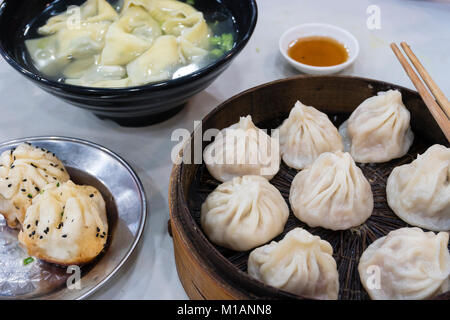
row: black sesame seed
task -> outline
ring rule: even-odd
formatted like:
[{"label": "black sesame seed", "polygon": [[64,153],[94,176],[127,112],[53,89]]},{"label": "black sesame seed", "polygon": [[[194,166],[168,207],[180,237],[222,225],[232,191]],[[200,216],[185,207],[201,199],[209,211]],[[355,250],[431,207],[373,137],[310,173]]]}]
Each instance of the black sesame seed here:
[{"label": "black sesame seed", "polygon": [[37,225],[38,227],[39,222],[37,219],[35,222],[36,227]]},{"label": "black sesame seed", "polygon": [[28,196],[28,198],[32,199],[34,197],[30,194],[26,195]]},{"label": "black sesame seed", "polygon": [[92,197],[90,198],[94,197],[94,194],[90,194],[89,197]]},{"label": "black sesame seed", "polygon": [[106,232],[103,232],[103,235],[106,235]]},{"label": "black sesame seed", "polygon": [[12,185],[13,184],[8,184],[8,188],[10,188]]},{"label": "black sesame seed", "polygon": [[36,232],[34,231],[32,231],[31,236],[34,236]]},{"label": "black sesame seed", "polygon": [[42,234],[39,238],[40,239],[44,238],[43,237]]},{"label": "black sesame seed", "polygon": [[37,168],[37,166],[35,164],[31,163],[29,164],[35,168]]},{"label": "black sesame seed", "polygon": [[99,237],[99,233],[98,234],[97,232],[96,237]]},{"label": "black sesame seed", "polygon": [[65,234],[61,236],[64,238],[66,238],[68,236]]},{"label": "black sesame seed", "polygon": [[38,192],[40,192],[40,189],[37,187],[35,187],[35,190]]},{"label": "black sesame seed", "polygon": [[44,231],[45,234],[48,234],[49,230],[49,227],[47,227]]},{"label": "black sesame seed", "polygon": [[96,230],[98,231],[96,232],[100,232],[100,228],[98,226]]},{"label": "black sesame seed", "polygon": [[64,172],[64,169],[63,168],[59,169],[63,172]]},{"label": "black sesame seed", "polygon": [[31,226],[29,223],[27,226],[27,228],[28,230]]},{"label": "black sesame seed", "polygon": [[104,235],[100,235],[101,239],[102,238],[106,237]]},{"label": "black sesame seed", "polygon": [[21,189],[22,192],[26,192],[26,189]]},{"label": "black sesame seed", "polygon": [[6,177],[5,180],[9,180],[9,177]]},{"label": "black sesame seed", "polygon": [[21,181],[26,182],[27,182],[27,179],[24,179]]}]

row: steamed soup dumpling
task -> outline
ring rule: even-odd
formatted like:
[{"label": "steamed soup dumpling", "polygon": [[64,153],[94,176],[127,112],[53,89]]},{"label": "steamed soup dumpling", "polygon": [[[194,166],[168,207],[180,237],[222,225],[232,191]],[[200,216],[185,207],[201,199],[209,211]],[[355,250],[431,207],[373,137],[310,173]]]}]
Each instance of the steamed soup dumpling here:
[{"label": "steamed soup dumpling", "polygon": [[119,20],[113,23],[108,30],[106,37],[105,46],[102,52],[102,63],[106,65],[125,65],[135,59],[148,49],[149,49],[155,39],[161,35],[161,30],[158,24],[143,7],[133,5],[124,10]]},{"label": "steamed soup dumpling", "polygon": [[297,101],[289,116],[279,128],[280,132],[280,149],[282,158],[287,165],[296,169],[301,169],[313,163],[316,158],[324,152],[343,151],[343,145],[341,137],[335,127],[325,114],[312,107],[305,106],[301,102]]},{"label": "steamed soup dumpling", "polygon": [[373,196],[370,185],[360,169],[356,165],[349,153],[338,151],[333,153],[327,152],[320,155],[312,165],[301,171],[295,177],[291,186],[289,199],[293,212],[297,218],[312,227],[321,227],[333,230],[342,230],[361,225],[369,218],[373,210]]},{"label": "steamed soup dumpling", "polygon": [[410,127],[410,114],[402,102],[401,93],[396,90],[390,90],[386,92],[379,92],[378,95],[367,99],[353,112],[351,116],[339,129],[340,133],[344,138],[346,150],[348,149],[352,155],[355,161],[363,163],[376,162],[383,162],[400,157],[406,154],[413,141],[414,137]]},{"label": "steamed soup dumpling", "polygon": [[[43,35],[50,35],[64,29],[69,29],[70,27],[77,28],[76,24],[79,22],[80,24],[103,22],[107,21],[111,22],[117,19],[118,14],[112,6],[105,0],[88,0],[80,6],[71,6],[64,12],[49,19],[46,24],[38,29],[38,32]],[[79,21],[77,15],[79,12]]]},{"label": "steamed soup dumpling", "polygon": [[339,277],[337,269],[336,262],[332,256],[333,252],[331,245],[327,242],[301,228],[295,228],[286,234],[286,236],[279,242],[274,241],[251,252],[248,262],[248,271],[249,275],[268,285],[308,298],[336,300],[338,298],[339,284]]},{"label": "steamed soup dumpling", "polygon": [[261,175],[269,180],[273,178],[279,170],[280,164],[280,158],[278,142],[276,139],[272,138],[263,131],[255,126],[250,115],[249,116],[240,118],[239,122],[229,127],[224,129],[216,136],[215,141],[207,146],[204,151],[203,158],[210,173],[215,179],[223,182],[239,176],[248,175]]},{"label": "steamed soup dumpling", "polygon": [[417,226],[436,231],[446,231],[450,230],[450,185],[449,181],[450,173],[450,148],[440,145],[433,145],[424,154],[420,155],[411,163],[394,168],[388,179],[386,191],[388,204],[395,213],[403,220],[412,225]]},{"label": "steamed soup dumpling", "polygon": [[22,223],[24,219],[26,211],[31,204],[32,200],[48,183],[57,182],[61,183],[69,180],[69,175],[60,160],[53,154],[46,150],[25,143],[20,145],[15,149],[3,152],[0,157],[0,213],[6,218],[7,222],[10,227],[19,227],[18,223]]},{"label": "steamed soup dumpling", "polygon": [[390,232],[387,236],[378,239],[369,246],[361,256],[358,268],[362,284],[373,300],[398,300],[402,299],[415,300],[431,298],[442,291],[448,290],[448,286],[450,271],[450,256],[447,248],[449,239],[449,234],[445,232],[436,233],[430,232],[425,232],[418,228],[402,228]]},{"label": "steamed soup dumpling", "polygon": [[342,124],[339,130],[344,139],[345,150],[350,152],[355,161],[362,163],[373,163],[386,162],[404,156],[407,152],[412,144],[414,136],[410,127],[410,113],[404,105],[402,101],[401,93],[397,90],[390,90],[385,92],[379,92],[378,95],[367,99],[355,109],[348,120]]},{"label": "steamed soup dumpling", "polygon": [[271,240],[282,232],[289,215],[289,209],[280,192],[264,178],[259,176],[244,176],[235,178],[218,186],[206,199],[201,208],[201,225],[208,238],[215,244],[238,251],[245,251],[261,245]]},{"label": "steamed soup dumpling", "polygon": [[78,265],[87,263],[94,259],[103,249],[106,243],[108,235],[108,226],[105,203],[99,191],[95,187],[75,185],[72,181],[60,184],[54,183],[48,185],[43,189],[43,193],[37,196],[27,211],[22,230],[19,235],[19,241],[27,250],[30,255],[45,261],[62,265]]}]

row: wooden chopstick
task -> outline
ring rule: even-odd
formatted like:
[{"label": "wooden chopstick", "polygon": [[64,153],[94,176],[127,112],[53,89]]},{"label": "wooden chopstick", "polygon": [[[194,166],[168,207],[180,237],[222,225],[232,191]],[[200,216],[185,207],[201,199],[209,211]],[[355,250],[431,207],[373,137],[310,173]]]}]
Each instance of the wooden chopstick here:
[{"label": "wooden chopstick", "polygon": [[410,47],[406,42],[401,42],[401,46],[421,77],[424,81],[434,96],[441,107],[450,119],[450,102],[438,86],[431,77],[427,71],[413,52]]},{"label": "wooden chopstick", "polygon": [[390,47],[393,51],[410,79],[413,83],[429,110],[441,129],[449,142],[450,142],[450,121],[447,116],[426,88],[406,59],[398,47],[395,43],[391,43]]}]

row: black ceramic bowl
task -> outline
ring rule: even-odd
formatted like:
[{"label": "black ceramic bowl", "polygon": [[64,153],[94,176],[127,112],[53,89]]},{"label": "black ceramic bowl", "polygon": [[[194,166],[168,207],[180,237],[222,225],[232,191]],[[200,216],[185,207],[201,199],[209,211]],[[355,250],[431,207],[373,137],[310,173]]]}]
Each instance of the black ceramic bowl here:
[{"label": "black ceramic bowl", "polygon": [[231,13],[236,32],[236,45],[231,51],[211,64],[191,74],[175,79],[134,87],[112,89],[106,88],[94,88],[69,85],[46,78],[34,68],[29,59],[23,42],[29,36],[28,31],[36,25],[42,25],[49,16],[63,11],[70,5],[81,5],[86,0],[4,0],[0,7],[0,52],[7,62],[22,74],[46,91],[74,105],[91,111],[101,118],[110,118],[123,125],[140,125],[158,122],[170,117],[178,111],[190,97],[203,90],[225,70],[246,44],[251,36],[255,27],[257,19],[257,8],[255,0],[196,0],[194,7],[203,12],[207,22],[221,19],[226,11]]}]

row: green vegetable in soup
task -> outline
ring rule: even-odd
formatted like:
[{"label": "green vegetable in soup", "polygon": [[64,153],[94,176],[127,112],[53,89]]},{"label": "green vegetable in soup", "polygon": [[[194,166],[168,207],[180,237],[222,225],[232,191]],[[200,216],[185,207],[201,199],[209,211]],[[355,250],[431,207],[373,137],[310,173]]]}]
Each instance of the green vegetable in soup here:
[{"label": "green vegetable in soup", "polygon": [[222,34],[222,39],[221,46],[223,50],[228,51],[232,49],[234,44],[234,42],[233,35],[230,33],[224,33],[226,34]]},{"label": "green vegetable in soup", "polygon": [[216,58],[221,57],[224,53],[229,51],[233,48],[234,44],[233,34],[229,33],[225,33],[220,36],[214,36],[209,39],[210,40],[210,44],[215,47],[215,48],[210,51],[211,55]]},{"label": "green vegetable in soup", "polygon": [[210,43],[215,46],[220,46],[222,39],[222,38],[218,36],[215,36],[210,38]]},{"label": "green vegetable in soup", "polygon": [[213,57],[217,58],[221,57],[224,53],[223,50],[216,48],[212,50],[211,49],[210,53]]}]

